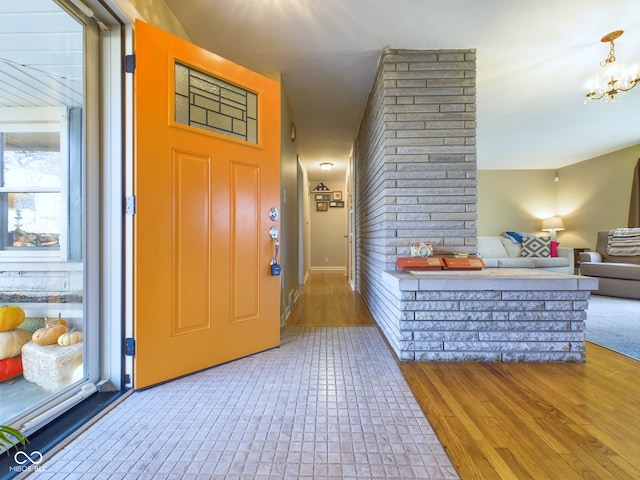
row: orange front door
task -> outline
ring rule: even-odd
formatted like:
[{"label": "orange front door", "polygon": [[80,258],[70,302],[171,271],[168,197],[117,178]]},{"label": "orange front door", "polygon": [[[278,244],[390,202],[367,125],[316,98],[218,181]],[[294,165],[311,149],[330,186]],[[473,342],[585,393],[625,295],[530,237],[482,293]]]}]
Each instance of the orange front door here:
[{"label": "orange front door", "polygon": [[135,94],[135,156],[134,189],[137,204],[134,219],[134,388],[141,388],[274,347],[279,345],[279,277],[271,275],[271,261],[274,255],[274,245],[269,229],[280,225],[268,215],[272,207],[279,207],[280,99],[279,84],[138,20],[135,26],[136,65],[134,74]]}]

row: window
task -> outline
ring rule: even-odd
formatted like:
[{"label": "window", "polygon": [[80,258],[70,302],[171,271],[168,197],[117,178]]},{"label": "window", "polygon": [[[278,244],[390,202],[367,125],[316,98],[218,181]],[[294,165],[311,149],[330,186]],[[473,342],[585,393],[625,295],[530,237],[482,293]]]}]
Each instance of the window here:
[{"label": "window", "polygon": [[[98,380],[95,367],[98,362],[99,349],[86,348],[98,337],[90,333],[98,331],[98,252],[101,247],[99,236],[99,157],[94,153],[98,140],[88,146],[88,131],[97,131],[96,94],[100,59],[97,27],[94,22],[63,8],[54,0],[25,0],[21,2],[0,2],[0,35],[3,41],[0,56],[0,225],[0,304],[21,307],[27,318],[18,326],[21,345],[17,350],[3,349],[0,361],[16,367],[12,370],[0,367],[0,424],[37,428],[47,417],[59,414],[58,404],[74,396],[81,385]],[[82,341],[71,346],[39,345],[26,333],[54,322],[65,319],[67,330],[82,333]]]},{"label": "window", "polygon": [[[71,177],[81,170],[78,162],[81,155],[70,155],[67,138],[78,138],[78,135],[69,135],[70,128],[81,129],[80,122],[73,119],[80,116],[80,108],[46,108],[28,109],[31,118],[26,118],[24,123],[13,123],[16,109],[0,108],[0,226],[2,233],[0,237],[0,258],[4,261],[24,261],[37,256],[54,260],[79,260],[77,241],[77,231],[80,227],[78,216],[70,206],[80,201],[72,196],[79,179]],[[79,151],[80,144],[76,142],[72,147]]]}]

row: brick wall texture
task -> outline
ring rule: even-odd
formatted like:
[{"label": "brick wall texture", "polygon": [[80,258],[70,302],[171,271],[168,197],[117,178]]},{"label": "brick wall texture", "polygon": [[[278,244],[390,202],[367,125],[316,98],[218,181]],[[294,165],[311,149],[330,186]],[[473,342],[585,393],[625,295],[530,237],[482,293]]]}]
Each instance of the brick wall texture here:
[{"label": "brick wall texture", "polygon": [[584,331],[589,291],[573,290],[562,290],[520,291],[516,290],[418,291],[402,291],[387,287],[387,314],[379,318],[383,331],[393,333],[387,337],[398,358],[407,361],[471,361],[494,362],[585,362]]},{"label": "brick wall texture", "polygon": [[354,147],[357,206],[356,222],[357,287],[377,321],[388,309],[380,280],[381,271],[394,269],[397,256],[409,256],[409,245],[421,241],[430,242],[437,251],[476,251],[477,232],[476,213],[477,200],[475,50],[448,50],[428,51],[384,49]]}]

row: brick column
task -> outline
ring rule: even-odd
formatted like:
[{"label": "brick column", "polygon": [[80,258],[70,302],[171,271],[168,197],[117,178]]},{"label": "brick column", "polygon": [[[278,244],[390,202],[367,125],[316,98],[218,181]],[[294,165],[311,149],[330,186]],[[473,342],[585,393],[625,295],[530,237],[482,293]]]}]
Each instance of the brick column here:
[{"label": "brick column", "polygon": [[453,50],[427,51],[386,49],[383,53],[355,145],[357,211],[356,216],[358,269],[357,274],[357,287],[380,325],[387,314],[385,293],[380,284],[381,271],[393,269],[397,256],[409,256],[409,244],[420,241],[430,241],[436,250],[475,252],[477,239],[476,141],[475,50]]}]

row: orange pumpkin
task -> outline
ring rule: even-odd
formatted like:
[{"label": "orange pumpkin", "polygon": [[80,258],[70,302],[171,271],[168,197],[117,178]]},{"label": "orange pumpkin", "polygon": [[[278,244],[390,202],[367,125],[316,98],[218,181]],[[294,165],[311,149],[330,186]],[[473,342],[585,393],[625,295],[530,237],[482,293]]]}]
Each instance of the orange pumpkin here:
[{"label": "orange pumpkin", "polygon": [[17,306],[0,306],[0,331],[7,331],[12,330],[18,327],[23,321],[25,317],[25,313],[23,309]]},{"label": "orange pumpkin", "polygon": [[61,320],[59,316],[57,321],[48,319],[45,319],[46,323],[46,326],[35,331],[32,336],[32,341],[38,345],[43,346],[56,344],[59,337],[68,331],[65,320]]},{"label": "orange pumpkin", "polygon": [[0,361],[0,382],[19,376],[23,373],[23,369],[21,356],[15,356],[17,357],[8,358]]}]

